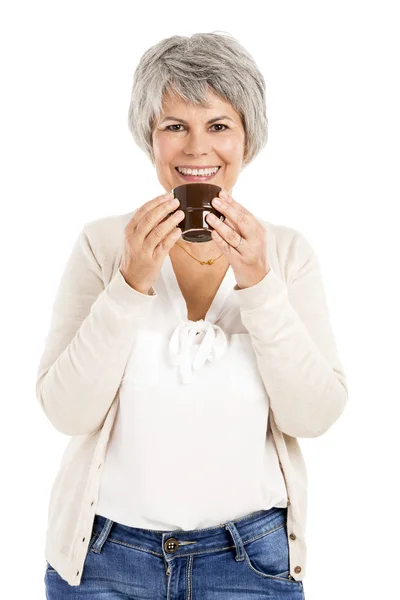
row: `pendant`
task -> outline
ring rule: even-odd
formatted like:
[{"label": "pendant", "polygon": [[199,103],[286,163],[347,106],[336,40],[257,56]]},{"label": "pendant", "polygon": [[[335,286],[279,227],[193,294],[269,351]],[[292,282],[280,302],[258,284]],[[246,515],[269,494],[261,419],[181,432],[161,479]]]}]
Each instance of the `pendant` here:
[{"label": "pendant", "polygon": [[214,261],[213,259],[209,259],[208,261],[200,261],[202,265],[209,264],[207,265],[212,265]]}]

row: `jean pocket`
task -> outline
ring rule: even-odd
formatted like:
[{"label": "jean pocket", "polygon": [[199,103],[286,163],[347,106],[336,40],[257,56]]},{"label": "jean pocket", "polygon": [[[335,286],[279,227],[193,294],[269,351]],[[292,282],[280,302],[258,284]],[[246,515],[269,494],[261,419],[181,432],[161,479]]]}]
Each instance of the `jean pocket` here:
[{"label": "jean pocket", "polygon": [[138,329],[135,334],[131,351],[125,369],[122,379],[121,385],[129,388],[137,386],[154,386],[159,384],[159,374],[160,356],[162,340],[162,335],[158,332],[142,329]]},{"label": "jean pocket", "polygon": [[[87,553],[89,553],[89,551],[91,551],[93,545],[99,534],[93,533],[93,528],[90,541],[88,547]],[[57,573],[58,575],[58,571],[46,560],[46,565],[45,574],[50,573]]]},{"label": "jean pocket", "polygon": [[47,560],[46,563],[46,573],[51,573],[51,572],[55,573],[57,572],[56,569],[53,568]]},{"label": "jean pocket", "polygon": [[295,581],[290,575],[289,552],[289,548],[286,523],[283,523],[272,530],[263,535],[244,544],[245,556],[245,560],[249,568],[255,573],[261,576],[289,581]]}]

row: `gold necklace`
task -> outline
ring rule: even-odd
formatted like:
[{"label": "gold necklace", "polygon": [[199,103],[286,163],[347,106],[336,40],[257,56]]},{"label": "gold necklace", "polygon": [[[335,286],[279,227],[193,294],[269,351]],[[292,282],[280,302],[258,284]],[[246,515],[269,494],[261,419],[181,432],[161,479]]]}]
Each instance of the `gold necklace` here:
[{"label": "gold necklace", "polygon": [[203,265],[211,265],[215,262],[221,257],[224,255],[222,254],[218,257],[215,259],[210,259],[207,261],[202,261],[193,256],[182,246],[176,242],[176,246],[177,245],[183,249],[187,254],[193,258],[198,262]]}]

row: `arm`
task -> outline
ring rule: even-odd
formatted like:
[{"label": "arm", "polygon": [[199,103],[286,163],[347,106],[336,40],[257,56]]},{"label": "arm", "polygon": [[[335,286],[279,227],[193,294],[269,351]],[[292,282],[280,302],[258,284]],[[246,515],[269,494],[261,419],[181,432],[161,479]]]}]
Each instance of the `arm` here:
[{"label": "arm", "polygon": [[341,414],[347,402],[347,383],[332,331],[319,264],[311,246],[304,236],[298,233],[292,247],[295,269],[286,285],[271,269],[257,285],[241,290],[235,290],[240,306],[243,323],[250,333],[260,373],[270,399],[270,406],[279,430],[293,437],[316,437],[328,430]]},{"label": "arm", "polygon": [[135,330],[146,316],[156,296],[154,289],[149,290],[154,295],[143,295],[129,286],[119,270],[107,286],[103,284],[101,268],[93,252],[89,236],[87,223],[78,236],[64,270],[54,302],[50,327],[37,373],[36,396],[46,415],[55,428],[66,435],[79,435],[92,432],[100,428],[117,393],[132,346]]}]

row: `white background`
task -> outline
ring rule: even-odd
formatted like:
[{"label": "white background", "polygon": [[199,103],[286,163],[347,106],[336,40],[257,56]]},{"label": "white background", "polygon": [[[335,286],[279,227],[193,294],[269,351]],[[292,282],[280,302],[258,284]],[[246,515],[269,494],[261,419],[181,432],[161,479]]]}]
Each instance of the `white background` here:
[{"label": "white background", "polygon": [[84,222],[109,215],[127,213],[164,191],[149,160],[135,145],[126,124],[133,73],[143,52],[162,39],[176,34],[189,36],[197,32],[225,31],[238,39],[254,57],[266,80],[269,139],[267,146],[239,178],[233,197],[265,220],[299,229],[312,243],[321,265],[334,333],[348,379],[349,404],[338,422],[321,438],[299,440],[309,469],[309,489],[307,533],[308,563],[304,586],[307,600],[394,598],[398,586],[399,522],[397,421],[399,393],[398,205],[399,201],[399,25],[394,2],[343,1],[243,2],[162,3],[86,0],[62,2],[3,2],[1,9],[1,180],[2,368],[1,503],[3,549],[8,557],[2,560],[2,590],[6,598],[44,598],[45,536],[49,495],[68,437],[58,433],[46,419],[35,397],[36,371],[47,332],[54,296],[65,261]]}]

